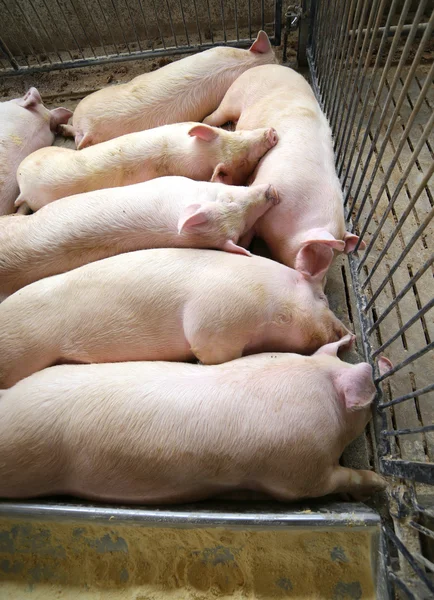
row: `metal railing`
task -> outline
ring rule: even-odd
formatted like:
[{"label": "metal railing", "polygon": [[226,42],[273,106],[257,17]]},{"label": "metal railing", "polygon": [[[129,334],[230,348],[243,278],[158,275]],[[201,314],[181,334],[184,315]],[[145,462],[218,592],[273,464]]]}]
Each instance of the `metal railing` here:
[{"label": "metal railing", "polygon": [[346,215],[349,229],[358,233],[367,246],[364,250],[358,243],[358,255],[349,257],[366,358],[372,362],[383,352],[395,364],[391,371],[377,378],[377,384],[382,384],[382,399],[376,407],[375,423],[378,469],[391,478],[390,509],[394,530],[385,524],[384,531],[389,558],[388,579],[390,597],[397,592],[411,598],[429,598],[434,594],[434,394],[433,255],[433,184],[434,63],[431,43],[434,21],[433,5],[427,0],[344,0],[332,2],[310,0],[304,3],[303,12],[313,23],[307,53],[314,88],[333,129],[337,169],[344,190]]},{"label": "metal railing", "polygon": [[257,34],[258,29],[263,29],[269,34],[271,43],[280,45],[282,0],[130,0],[0,0],[0,75],[9,75],[83,66],[142,58],[179,54],[208,49],[216,45],[248,46]]}]

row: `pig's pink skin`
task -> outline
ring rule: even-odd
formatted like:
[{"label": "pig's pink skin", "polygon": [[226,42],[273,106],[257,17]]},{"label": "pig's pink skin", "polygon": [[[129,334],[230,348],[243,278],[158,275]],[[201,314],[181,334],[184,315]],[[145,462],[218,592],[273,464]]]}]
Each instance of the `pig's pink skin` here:
[{"label": "pig's pink skin", "polygon": [[249,253],[237,245],[239,237],[249,230],[263,213],[279,201],[271,185],[245,187],[206,182],[198,182],[182,177],[163,177],[148,182],[117,188],[99,190],[61,199],[44,207],[32,215],[24,217],[13,215],[0,218],[0,298],[44,277],[64,272],[85,264],[120,253],[141,249],[166,247],[212,248],[241,253]]},{"label": "pig's pink skin", "polygon": [[0,497],[16,498],[60,494],[70,494],[92,500],[134,503],[165,503],[188,502],[239,490],[263,492],[283,502],[335,493],[349,494],[359,501],[386,487],[386,481],[372,471],[350,469],[339,466],[339,459],[345,447],[362,433],[370,417],[370,404],[375,394],[371,368],[366,363],[350,365],[327,353],[318,353],[310,357],[295,354],[265,353],[214,366],[156,362],[56,366],[33,375],[3,393],[0,402]]},{"label": "pig's pink skin", "polygon": [[26,156],[39,149],[52,144],[54,140],[54,132],[60,123],[66,123],[72,114],[69,110],[61,108],[50,111],[44,107],[40,96],[36,88],[32,88],[21,98],[0,103],[0,215],[10,214],[15,211],[14,204],[19,192],[16,174],[18,166]]},{"label": "pig's pink skin", "polygon": [[81,149],[125,134],[183,121],[200,121],[211,112],[217,108],[228,88],[239,75],[251,67],[276,61],[275,56],[265,32],[259,32],[257,39],[249,50],[224,47],[215,48],[181,59],[153,72],[142,74],[126,84],[111,86],[100,90],[84,98],[78,105],[74,113],[72,126],[65,127],[62,133],[75,137],[77,148]]},{"label": "pig's pink skin", "polygon": [[248,354],[264,351],[297,351],[309,354],[325,343],[337,340],[349,332],[330,310],[320,284],[281,264],[259,256],[248,257],[210,250],[180,249],[155,249],[132,252],[104,259],[30,284],[5,299],[0,305],[0,388],[8,387],[34,372],[57,362],[116,362],[134,360],[157,360],[188,361],[196,358],[206,364],[218,364]]},{"label": "pig's pink skin", "polygon": [[289,266],[318,275],[323,271],[324,264],[329,262],[329,255],[335,251],[352,251],[359,237],[345,231],[342,190],[335,169],[332,139],[330,127],[316,100],[311,87],[301,75],[286,67],[277,65],[266,65],[253,68],[239,77],[229,89],[219,108],[203,122],[216,126],[232,120],[237,123],[237,130],[274,126],[279,136],[279,144],[261,160],[251,179],[253,186],[267,181],[275,185],[282,202],[258,221],[249,238],[256,234],[268,244],[274,258]]},{"label": "pig's pink skin", "polygon": [[275,130],[271,128],[250,131],[230,132],[197,123],[177,123],[145,131],[129,134],[85,149],[79,152],[67,148],[53,147],[40,150],[30,155],[18,166],[17,177],[21,193],[14,205],[21,207],[24,203],[34,211],[59,198],[100,189],[129,185],[168,175],[185,176],[195,180],[214,181],[237,185],[244,184],[257,165],[259,160],[278,140]]}]

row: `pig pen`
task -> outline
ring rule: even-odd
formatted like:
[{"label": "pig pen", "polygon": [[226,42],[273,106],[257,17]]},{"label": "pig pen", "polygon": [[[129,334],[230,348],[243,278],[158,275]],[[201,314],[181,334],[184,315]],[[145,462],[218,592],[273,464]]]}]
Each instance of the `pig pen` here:
[{"label": "pig pen", "polygon": [[[33,84],[37,86],[48,108],[61,105],[73,109],[81,98],[102,87],[127,81],[144,71],[156,69],[188,52],[220,43],[247,46],[261,26],[278,45],[282,32],[289,66],[300,68],[310,81],[334,131],[337,169],[343,185],[348,226],[363,236],[368,247],[349,257],[339,257],[328,275],[327,292],[332,310],[357,334],[357,348],[344,358],[354,363],[363,358],[372,362],[382,352],[392,360],[395,369],[378,380],[382,391],[377,400],[373,420],[365,434],[347,449],[341,463],[356,468],[373,468],[389,477],[389,491],[366,505],[328,499],[296,506],[273,503],[207,502],[189,506],[152,508],[94,505],[64,498],[24,502],[0,502],[0,598],[117,598],[128,599],[241,598],[430,598],[433,593],[434,446],[432,277],[433,200],[430,186],[433,170],[432,132],[434,99],[432,30],[434,14],[428,1],[401,0],[305,1],[302,6],[291,5],[283,16],[281,2],[175,2],[150,3],[144,21],[138,11],[145,3],[17,0],[7,4],[2,0],[4,23],[0,25],[0,100],[21,96]],[[72,146],[72,141],[57,137],[55,144]],[[267,252],[256,242],[252,251]],[[298,66],[294,55],[298,36]]]}]

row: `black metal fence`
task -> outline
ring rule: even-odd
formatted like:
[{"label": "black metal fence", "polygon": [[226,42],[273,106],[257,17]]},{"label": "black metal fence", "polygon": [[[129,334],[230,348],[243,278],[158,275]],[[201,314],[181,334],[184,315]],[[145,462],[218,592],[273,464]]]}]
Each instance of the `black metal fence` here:
[{"label": "black metal fence", "polygon": [[247,46],[260,28],[266,30],[273,44],[280,44],[282,0],[54,0],[0,0],[0,75],[40,71],[158,56],[202,50],[221,44],[236,46]]},{"label": "black metal fence", "polygon": [[307,54],[314,87],[334,131],[337,168],[344,189],[346,214],[350,229],[360,234],[367,246],[350,259],[366,357],[372,361],[383,353],[393,361],[394,369],[376,379],[383,387],[383,397],[377,408],[375,422],[379,471],[394,478],[389,500],[392,524],[383,526],[389,556],[388,577],[389,593],[398,592],[410,598],[434,598],[434,397],[433,242],[433,199],[430,185],[434,171],[433,139],[434,101],[433,27],[434,23],[433,3],[428,0],[339,0],[311,0],[302,7],[313,23]]}]

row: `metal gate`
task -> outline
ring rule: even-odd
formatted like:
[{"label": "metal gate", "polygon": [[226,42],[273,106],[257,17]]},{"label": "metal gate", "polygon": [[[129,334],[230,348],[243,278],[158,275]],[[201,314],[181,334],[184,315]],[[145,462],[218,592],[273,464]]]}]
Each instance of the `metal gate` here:
[{"label": "metal gate", "polygon": [[151,0],[0,0],[0,75],[26,73],[151,57],[186,53],[203,50],[217,45],[248,46],[260,27],[268,33],[273,44],[280,45],[282,0]]},{"label": "metal gate", "polygon": [[318,0],[304,3],[303,14],[311,23],[307,57],[314,87],[334,132],[337,169],[344,189],[346,215],[350,228],[360,234],[367,246],[350,260],[366,359],[373,361],[383,352],[394,362],[394,369],[376,380],[383,383],[383,397],[377,408],[375,419],[378,469],[394,481],[389,497],[390,520],[384,524],[385,548],[389,558],[388,576],[389,592],[400,591],[410,598],[429,598],[434,594],[434,418],[433,348],[434,344],[433,301],[433,199],[429,184],[434,172],[433,144],[434,98],[433,30],[434,22],[433,4],[426,0],[337,0],[333,2]]}]

